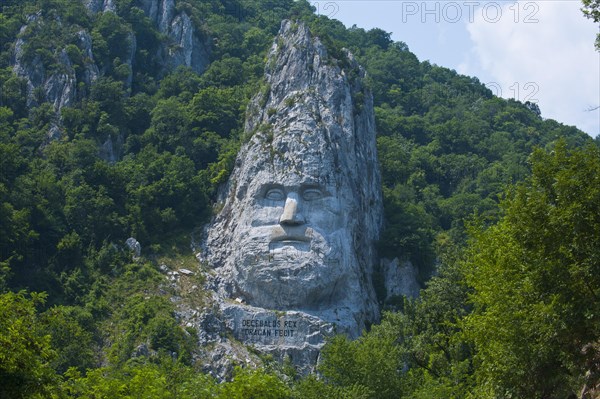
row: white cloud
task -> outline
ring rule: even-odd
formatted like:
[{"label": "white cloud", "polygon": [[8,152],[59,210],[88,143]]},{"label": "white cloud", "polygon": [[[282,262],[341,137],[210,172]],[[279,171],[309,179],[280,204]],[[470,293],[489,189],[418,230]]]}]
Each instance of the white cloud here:
[{"label": "white cloud", "polygon": [[[585,112],[592,106],[600,105],[600,54],[594,50],[593,42],[599,27],[584,17],[580,10],[580,2],[572,0],[558,1],[521,1],[517,3],[482,3],[481,7],[475,10],[473,22],[466,26],[473,44],[471,53],[458,68],[461,73],[480,75],[482,71],[494,81],[490,88],[495,87],[504,98],[512,97],[524,101],[538,100],[543,117],[555,119],[569,125],[575,125],[594,137],[600,133],[600,110]],[[495,8],[501,5],[501,18],[496,18]],[[486,4],[495,4],[494,8],[489,6],[486,14]]]}]

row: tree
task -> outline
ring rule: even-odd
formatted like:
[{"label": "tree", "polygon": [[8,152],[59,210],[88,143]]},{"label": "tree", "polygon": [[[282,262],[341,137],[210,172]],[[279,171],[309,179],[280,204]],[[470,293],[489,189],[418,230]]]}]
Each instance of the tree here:
[{"label": "tree", "polygon": [[133,48],[131,26],[115,13],[112,12],[100,13],[92,32],[93,44],[95,58],[104,66],[111,68],[114,58],[119,58],[122,60],[128,59]]},{"label": "tree", "polygon": [[539,149],[531,156],[533,175],[510,192],[502,204],[505,214],[499,223],[487,229],[476,230],[464,265],[467,283],[473,288],[472,301],[475,311],[465,319],[465,331],[475,344],[476,352],[474,359],[476,384],[475,396],[479,398],[517,397],[538,398],[566,397],[584,387],[595,387],[600,381],[598,370],[598,344],[600,340],[600,174],[600,150],[590,143],[585,149],[569,151],[562,140],[549,154]]},{"label": "tree", "polygon": [[242,126],[242,118],[246,103],[245,99],[239,88],[223,88],[209,87],[198,92],[190,102],[189,111],[191,118],[191,124],[192,128],[202,131],[210,131],[218,133],[221,137],[235,137],[236,130]]},{"label": "tree", "polygon": [[187,111],[181,103],[175,96],[164,100],[159,100],[155,107],[151,112],[151,123],[150,127],[144,134],[143,139],[146,141],[156,145],[160,151],[168,151],[175,152],[177,146],[188,147],[190,139],[189,134],[189,115]]},{"label": "tree", "polygon": [[70,369],[65,375],[69,378],[62,388],[72,397],[85,397],[115,399],[125,398],[130,399],[137,398],[160,399],[172,398],[174,396],[166,389],[166,377],[155,364],[133,364],[121,370],[107,367],[89,370],[84,377],[75,369]]},{"label": "tree", "polygon": [[46,295],[33,293],[28,295],[24,292],[18,293],[8,293],[0,295],[0,359],[0,397],[13,398],[45,397],[49,395],[57,382],[57,376],[49,363],[55,358],[55,353],[50,344],[50,336],[42,333],[36,306],[44,304]]},{"label": "tree", "polygon": [[89,330],[93,324],[93,316],[88,312],[78,307],[56,306],[41,314],[40,319],[42,323],[44,333],[50,335],[51,339],[51,345],[56,350],[56,355],[52,360],[51,364],[53,369],[62,374],[70,367],[76,367],[81,371],[95,367],[97,363],[96,355],[94,351],[95,345],[92,332]]},{"label": "tree", "polygon": [[[595,22],[600,22],[600,0],[582,0],[583,6],[582,10],[584,14],[587,18],[591,19]],[[595,47],[600,52],[600,33],[598,33],[596,37]]]},{"label": "tree", "polygon": [[338,388],[342,392],[346,391],[346,395],[340,397],[352,397],[349,392],[361,393],[358,397],[393,398],[401,397],[403,390],[403,380],[401,376],[403,366],[401,352],[401,348],[397,343],[397,331],[390,319],[386,319],[381,325],[374,326],[372,331],[364,334],[358,340],[350,341],[347,337],[340,335],[333,338],[324,348],[322,352],[322,361],[317,368],[328,385]]},{"label": "tree", "polygon": [[222,385],[216,398],[239,399],[256,399],[260,398],[269,399],[281,399],[289,397],[289,388],[276,375],[268,373],[262,370],[249,370],[238,367],[235,369],[233,381]]}]

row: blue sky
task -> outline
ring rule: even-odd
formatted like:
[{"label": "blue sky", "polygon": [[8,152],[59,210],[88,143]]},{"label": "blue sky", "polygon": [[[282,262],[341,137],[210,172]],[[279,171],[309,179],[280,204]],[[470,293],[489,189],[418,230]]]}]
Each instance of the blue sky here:
[{"label": "blue sky", "polygon": [[600,133],[600,109],[588,111],[600,104],[600,53],[594,50],[595,36],[600,27],[584,17],[580,10],[580,0],[500,1],[467,0],[463,1],[351,0],[319,1],[312,0],[312,4],[319,13],[339,20],[349,27],[353,25],[367,29],[377,27],[392,33],[393,40],[405,42],[421,61],[428,60],[432,63],[453,69],[463,74],[477,77],[496,94],[506,98],[537,102],[544,118],[551,118],[568,125],[574,125],[594,137]]}]

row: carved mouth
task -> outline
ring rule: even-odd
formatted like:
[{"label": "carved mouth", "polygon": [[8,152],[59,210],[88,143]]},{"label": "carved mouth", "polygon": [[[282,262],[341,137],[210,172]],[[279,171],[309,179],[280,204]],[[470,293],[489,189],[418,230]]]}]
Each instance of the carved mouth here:
[{"label": "carved mouth", "polygon": [[295,243],[300,242],[305,243],[310,241],[310,238],[306,236],[302,235],[280,235],[282,236],[277,236],[271,239],[272,244],[273,243],[279,243],[283,244],[290,243]]},{"label": "carved mouth", "polygon": [[279,226],[272,230],[269,242],[269,251],[271,259],[275,261],[280,260],[289,259],[291,257],[298,256],[302,253],[310,252],[311,232],[312,231],[304,226],[301,227],[283,228]]},{"label": "carved mouth", "polygon": [[294,253],[310,251],[310,237],[303,235],[280,235],[272,238],[269,244],[269,252],[273,258],[272,259],[273,261],[277,260],[282,256],[286,258],[293,255]]}]

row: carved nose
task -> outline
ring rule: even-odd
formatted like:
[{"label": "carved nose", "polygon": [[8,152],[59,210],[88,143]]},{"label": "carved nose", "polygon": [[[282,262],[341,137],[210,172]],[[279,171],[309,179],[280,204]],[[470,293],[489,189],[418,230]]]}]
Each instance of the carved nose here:
[{"label": "carved nose", "polygon": [[298,210],[298,197],[293,193],[289,193],[285,203],[284,209],[279,221],[280,225],[295,225],[304,224],[305,220],[302,214]]}]

